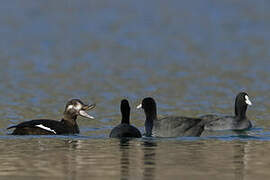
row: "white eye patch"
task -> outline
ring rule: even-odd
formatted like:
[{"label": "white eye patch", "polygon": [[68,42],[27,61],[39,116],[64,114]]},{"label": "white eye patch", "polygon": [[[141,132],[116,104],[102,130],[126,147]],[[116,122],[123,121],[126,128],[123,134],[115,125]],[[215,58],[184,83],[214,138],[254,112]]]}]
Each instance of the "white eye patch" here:
[{"label": "white eye patch", "polygon": [[251,106],[252,104],[250,100],[249,99],[248,95],[245,95],[245,102],[246,104]]},{"label": "white eye patch", "polygon": [[74,108],[78,111],[82,108],[82,105],[78,103],[77,103]]},{"label": "white eye patch", "polygon": [[82,105],[78,103],[74,106],[75,105],[69,105],[67,108],[67,110],[72,109],[74,109],[78,111],[82,108]]},{"label": "white eye patch", "polygon": [[67,110],[72,109],[75,107],[73,105],[69,105],[67,108]]}]

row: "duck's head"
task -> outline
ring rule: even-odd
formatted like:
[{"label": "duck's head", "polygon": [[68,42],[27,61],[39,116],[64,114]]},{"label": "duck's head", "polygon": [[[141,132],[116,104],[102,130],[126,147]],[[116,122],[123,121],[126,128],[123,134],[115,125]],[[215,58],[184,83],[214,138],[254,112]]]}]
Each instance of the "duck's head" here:
[{"label": "duck's head", "polygon": [[94,104],[89,104],[91,105],[84,104],[81,100],[77,99],[71,99],[71,100],[67,102],[64,113],[64,117],[65,116],[69,118],[76,119],[76,118],[78,115],[86,118],[94,119],[94,117],[88,114],[86,111],[93,109],[96,105]]}]

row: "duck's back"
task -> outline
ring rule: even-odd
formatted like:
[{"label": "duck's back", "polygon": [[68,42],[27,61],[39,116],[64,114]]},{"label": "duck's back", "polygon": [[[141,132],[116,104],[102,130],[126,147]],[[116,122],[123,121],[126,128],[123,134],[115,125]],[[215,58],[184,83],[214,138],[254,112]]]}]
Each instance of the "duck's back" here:
[{"label": "duck's back", "polygon": [[168,116],[170,117],[166,117],[159,119],[155,120],[152,132],[153,136],[164,137],[168,137],[187,136],[200,136],[204,129],[204,124],[202,123],[202,119],[196,118],[183,117],[175,116]]},{"label": "duck's back", "polygon": [[139,130],[135,127],[129,124],[123,123],[124,124],[119,124],[119,125],[113,128],[110,134],[110,137],[113,138],[118,138],[129,137],[140,138],[141,136],[141,134]]},{"label": "duck's back", "polygon": [[39,120],[34,120],[23,122],[17,125],[9,127],[8,129],[15,128],[15,129],[12,133],[12,135],[46,135],[65,134],[70,134],[79,133],[78,127],[76,126],[73,127],[62,121],[58,121],[45,119],[37,119]]}]

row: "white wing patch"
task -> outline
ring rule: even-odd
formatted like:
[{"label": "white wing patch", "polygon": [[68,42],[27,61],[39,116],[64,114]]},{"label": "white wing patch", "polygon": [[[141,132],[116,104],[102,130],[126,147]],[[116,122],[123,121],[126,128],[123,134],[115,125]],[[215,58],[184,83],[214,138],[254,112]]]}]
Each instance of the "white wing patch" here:
[{"label": "white wing patch", "polygon": [[53,130],[41,124],[37,125],[35,125],[35,126],[40,128],[54,133],[55,134],[57,133]]}]

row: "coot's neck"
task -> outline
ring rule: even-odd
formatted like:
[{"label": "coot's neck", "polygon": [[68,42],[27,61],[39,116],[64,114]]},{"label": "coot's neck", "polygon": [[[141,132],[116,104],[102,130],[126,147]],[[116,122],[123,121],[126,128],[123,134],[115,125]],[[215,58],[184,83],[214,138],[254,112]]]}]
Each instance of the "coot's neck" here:
[{"label": "coot's neck", "polygon": [[121,124],[122,124],[126,123],[124,124],[130,124],[130,112],[122,112],[122,117]]},{"label": "coot's neck", "polygon": [[235,105],[235,116],[238,117],[239,120],[244,119],[246,118],[246,114],[247,106],[246,104],[239,103],[238,104],[236,100]]},{"label": "coot's neck", "polygon": [[154,122],[157,118],[157,113],[155,112],[151,112],[153,113],[146,113],[145,129],[146,135],[147,136],[152,136],[152,131],[154,123]]}]

